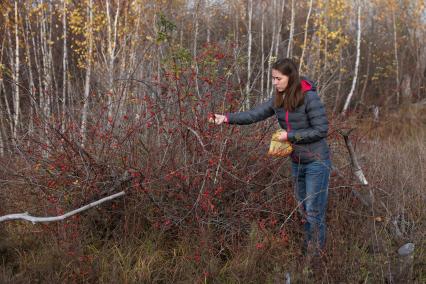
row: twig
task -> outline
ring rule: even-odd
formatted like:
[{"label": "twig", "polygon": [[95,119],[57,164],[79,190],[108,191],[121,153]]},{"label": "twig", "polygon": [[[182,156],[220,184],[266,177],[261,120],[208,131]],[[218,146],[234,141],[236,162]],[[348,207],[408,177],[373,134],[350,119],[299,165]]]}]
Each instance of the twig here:
[{"label": "twig", "polygon": [[205,145],[202,140],[200,136],[194,129],[189,126],[185,125],[185,127],[193,133],[197,138],[204,151],[206,152]]},{"label": "twig", "polygon": [[106,201],[108,201],[124,195],[126,193],[123,191],[112,195],[101,199],[79,208],[62,215],[58,216],[48,217],[37,217],[29,215],[28,216],[28,212],[21,213],[17,214],[13,214],[5,215],[0,217],[0,222],[11,220],[20,220],[18,219],[29,221],[34,224],[37,222],[49,222],[60,221],[65,219],[80,212],[84,211],[88,209],[96,206]]}]

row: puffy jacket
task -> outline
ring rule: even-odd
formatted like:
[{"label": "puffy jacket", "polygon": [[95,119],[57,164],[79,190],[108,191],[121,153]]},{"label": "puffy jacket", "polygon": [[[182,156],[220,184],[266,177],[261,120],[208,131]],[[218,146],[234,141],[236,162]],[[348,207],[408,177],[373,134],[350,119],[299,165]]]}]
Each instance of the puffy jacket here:
[{"label": "puffy jacket", "polygon": [[264,103],[251,110],[243,112],[231,113],[227,113],[227,123],[232,124],[245,125],[255,123],[263,120],[275,114],[278,120],[280,126],[288,132],[288,139],[293,145],[293,152],[291,156],[293,162],[300,163],[309,163],[313,161],[329,159],[329,148],[326,141],[328,129],[328,121],[326,115],[324,106],[319,97],[316,91],[316,87],[312,81],[305,79],[301,81],[304,94],[304,103],[292,112],[288,112],[288,121],[290,125],[290,131],[286,122],[286,112],[283,107],[278,108],[274,107],[274,99],[273,97]]}]

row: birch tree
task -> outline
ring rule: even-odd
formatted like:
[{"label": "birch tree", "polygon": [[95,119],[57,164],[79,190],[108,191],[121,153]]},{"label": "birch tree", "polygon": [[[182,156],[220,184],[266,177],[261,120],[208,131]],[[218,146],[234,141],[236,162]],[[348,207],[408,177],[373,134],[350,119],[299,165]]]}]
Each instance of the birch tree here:
[{"label": "birch tree", "polygon": [[29,26],[30,22],[28,19],[27,13],[25,11],[25,18],[23,15],[22,18],[25,19],[25,26],[23,34],[25,46],[26,58],[26,64],[28,64],[29,88],[30,98],[30,102],[28,106],[26,107],[30,108],[30,116],[28,119],[28,131],[31,133],[33,129],[33,122],[34,108],[36,107],[35,94],[35,89],[36,91],[34,80],[33,69],[32,58],[30,48],[30,44],[29,37],[31,37],[31,34]]},{"label": "birch tree", "polygon": [[201,97],[198,81],[198,74],[199,70],[198,69],[198,65],[196,60],[197,54],[197,45],[199,25],[199,9],[202,0],[198,0],[195,5],[194,22],[194,30],[193,49],[193,57],[195,64],[196,75],[196,79],[195,81],[197,94],[200,99]]},{"label": "birch tree", "polygon": [[361,39],[361,5],[360,2],[358,6],[357,19],[357,34],[356,55],[356,61],[354,71],[354,75],[351,89],[348,95],[346,100],[342,111],[342,115],[345,115],[349,106],[350,102],[355,90],[356,82],[357,84],[358,71],[359,67],[361,50],[360,51]]},{"label": "birch tree", "polygon": [[302,69],[303,65],[304,56],[307,44],[307,37],[308,33],[309,21],[312,9],[313,0],[310,0],[309,4],[309,8],[304,28],[304,40],[302,48],[302,52],[300,57],[299,66],[299,72],[302,73]]},{"label": "birch tree", "polygon": [[279,21],[278,27],[275,44],[275,48],[274,55],[275,57],[279,57],[278,54],[279,50],[279,46],[281,42],[281,33],[283,24],[282,21],[284,14],[285,5],[286,1],[284,0],[282,0],[281,5],[279,11],[278,17]]},{"label": "birch tree", "polygon": [[[41,62],[42,76],[41,74],[42,86],[40,96],[40,107],[42,108],[45,119],[46,118],[50,117],[51,112],[52,100],[53,84],[52,71],[53,62],[51,62],[51,54],[49,51],[49,46],[51,42],[49,39],[50,38],[49,33],[48,14],[44,6],[42,1],[40,16],[41,17],[39,26],[38,28],[39,32],[41,57]],[[45,133],[47,134],[47,129],[45,129]]]},{"label": "birch tree", "polygon": [[264,90],[265,62],[265,58],[264,41],[265,37],[264,26],[265,12],[266,4],[263,0],[261,3],[261,36],[260,34],[261,40],[261,78],[260,85],[261,90],[260,93],[263,98],[264,95]]},{"label": "birch tree", "polygon": [[[270,51],[268,63],[268,85],[267,89],[268,89],[269,96],[271,96],[274,90],[271,84],[271,88],[269,88],[269,87],[271,83],[271,67],[272,63],[280,56],[278,56],[279,46],[281,42],[281,32],[283,24],[282,21],[284,13],[285,5],[286,1],[282,0],[280,5],[278,11],[276,11],[276,7],[278,6],[276,0],[274,0],[273,6],[274,14],[273,23],[272,38]],[[279,19],[278,29],[275,28],[275,22]]]},{"label": "birch tree", "polygon": [[20,96],[19,89],[20,79],[19,75],[20,67],[19,39],[18,22],[18,1],[14,1],[14,20],[15,42],[15,54],[14,52],[15,59],[13,71],[13,78],[14,86],[13,103],[14,107],[13,124],[13,131],[12,136],[15,142],[17,138],[17,134],[20,112]]},{"label": "birch tree", "polygon": [[88,48],[86,60],[86,70],[84,90],[84,98],[82,113],[80,133],[81,139],[81,145],[83,148],[86,138],[87,120],[89,104],[90,84],[91,75],[92,67],[92,62],[93,40],[93,0],[89,0],[89,4],[87,10],[88,23],[87,40]]},{"label": "birch tree", "polygon": [[253,6],[253,2],[254,1],[250,0],[248,2],[248,37],[247,66],[247,72],[246,93],[245,108],[250,110],[250,88],[251,68],[251,61],[252,41],[252,26]]},{"label": "birch tree", "polygon": [[[272,33],[271,44],[268,56],[268,60],[267,79],[267,97],[271,95],[273,91],[272,85],[271,82],[271,68],[272,64],[275,60],[275,58],[273,58],[274,44],[276,36],[276,25],[274,24],[272,26]],[[272,12],[273,10],[272,23],[274,23],[275,23],[277,18],[276,13],[276,0],[272,0]]]},{"label": "birch tree", "polygon": [[62,20],[63,28],[63,57],[62,64],[63,69],[62,100],[62,117],[61,122],[62,132],[66,131],[65,130],[66,118],[67,92],[68,82],[67,74],[68,70],[68,62],[67,31],[67,0],[62,0],[63,8],[63,16]]},{"label": "birch tree", "polygon": [[291,57],[292,56],[293,42],[294,33],[295,19],[295,1],[293,0],[291,2],[291,14],[290,31],[288,43],[287,54],[287,58]]},{"label": "birch tree", "polygon": [[393,31],[394,51],[395,58],[395,62],[396,74],[395,72],[396,80],[396,103],[399,104],[400,100],[400,86],[399,65],[398,52],[397,33],[397,29],[395,15],[395,8],[396,4],[394,3],[393,2],[392,9],[392,17]]},{"label": "birch tree", "polygon": [[6,133],[4,125],[4,121],[5,116],[3,113],[3,109],[2,95],[5,95],[4,89],[3,74],[3,64],[2,64],[4,48],[5,44],[5,39],[3,39],[2,42],[0,52],[0,157],[4,156],[5,146]]},{"label": "birch tree", "polygon": [[110,0],[107,0],[106,3],[107,28],[107,47],[108,53],[107,51],[108,56],[107,60],[108,78],[108,117],[112,119],[113,113],[112,115],[113,109],[113,101],[112,99],[114,95],[113,85],[114,81],[114,70],[115,60],[117,56],[117,39],[118,19],[120,11],[120,1],[118,1],[113,22],[111,15]]},{"label": "birch tree", "polygon": [[[8,72],[12,78],[12,84],[11,89],[14,95],[16,86],[17,87],[14,83],[15,70],[13,42],[13,39],[11,33],[11,28],[7,28],[6,31],[7,39],[8,43],[7,52],[9,56],[10,72]],[[6,121],[7,119],[10,134],[13,138],[14,128],[14,118],[12,110],[13,106],[13,96],[12,98],[12,102],[10,102],[7,94],[5,86],[3,85],[4,95],[3,97],[5,105],[5,108],[7,116]],[[9,8],[6,13],[7,16],[6,21],[6,26],[11,26],[13,22],[9,17],[10,11]],[[3,80],[0,82],[3,84]]]}]

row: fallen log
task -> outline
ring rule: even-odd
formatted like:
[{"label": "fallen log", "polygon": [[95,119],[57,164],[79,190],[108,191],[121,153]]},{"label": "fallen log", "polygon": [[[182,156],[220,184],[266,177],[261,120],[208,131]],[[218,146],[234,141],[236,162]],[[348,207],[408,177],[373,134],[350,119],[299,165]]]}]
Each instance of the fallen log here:
[{"label": "fallen log", "polygon": [[360,166],[357,158],[351,141],[349,138],[350,133],[355,129],[351,129],[345,132],[339,130],[339,132],[343,137],[345,141],[345,143],[349,153],[351,164],[353,170],[353,174],[362,185],[368,185],[368,182]]},{"label": "fallen log", "polygon": [[34,224],[40,222],[44,223],[49,222],[61,221],[69,217],[105,202],[116,198],[124,195],[126,193],[122,190],[121,192],[111,195],[91,203],[62,215],[58,216],[46,217],[38,217],[29,215],[28,212],[21,213],[15,214],[11,214],[5,215],[0,217],[0,222],[12,220],[24,220],[32,222]]}]

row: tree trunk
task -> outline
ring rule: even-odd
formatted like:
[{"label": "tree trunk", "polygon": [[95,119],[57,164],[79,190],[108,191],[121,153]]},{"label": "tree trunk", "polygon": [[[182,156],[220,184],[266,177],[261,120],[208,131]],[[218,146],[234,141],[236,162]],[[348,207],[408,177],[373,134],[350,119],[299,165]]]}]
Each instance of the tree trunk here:
[{"label": "tree trunk", "polygon": [[197,56],[197,44],[199,28],[199,22],[198,18],[199,8],[201,0],[198,0],[196,4],[196,8],[194,15],[194,31],[193,50],[193,59],[195,63],[195,72],[196,70],[195,84],[198,98],[202,98],[201,97],[198,80],[198,75],[199,69],[198,71]]},{"label": "tree trunk", "polygon": [[304,56],[307,44],[307,38],[309,22],[310,17],[312,9],[313,0],[310,0],[308,14],[306,18],[304,36],[304,41],[302,49],[302,53],[300,58],[299,67],[299,73],[302,73],[303,61]]},{"label": "tree trunk", "polygon": [[54,14],[52,1],[48,1],[49,13],[49,21],[47,26],[48,28],[48,40],[47,44],[48,48],[48,64],[49,68],[48,70],[50,74],[51,78],[51,88],[49,94],[49,99],[51,103],[51,109],[50,114],[54,108],[54,104],[55,102],[56,109],[55,117],[61,113],[60,108],[60,96],[56,95],[56,92],[59,91],[58,82],[56,78],[55,65],[53,59],[54,59],[53,55],[53,51],[54,43],[52,35],[53,27],[54,24],[53,19]]},{"label": "tree trunk", "polygon": [[363,84],[363,85],[360,96],[359,103],[357,103],[357,105],[359,104],[363,105],[364,104],[366,88],[367,88],[369,82],[370,70],[371,49],[371,41],[368,45],[368,46],[367,64],[365,78]]},{"label": "tree trunk", "polygon": [[206,42],[209,43],[210,43],[211,32],[210,21],[210,11],[206,9],[208,8],[206,7],[205,15],[206,21]]},{"label": "tree trunk", "polygon": [[[1,116],[0,121],[0,157],[4,157],[5,147],[4,139],[3,136],[4,130],[3,119]],[[0,111],[0,115],[2,116],[3,114],[1,108]],[[1,90],[0,92],[1,94]],[[1,107],[1,103],[0,105]]]},{"label": "tree trunk", "polygon": [[[3,113],[3,108],[2,97],[1,99],[2,94],[6,95],[4,91],[4,86],[2,77],[0,75],[0,155],[1,157],[4,156],[5,148],[6,135],[6,131],[4,125],[4,121],[5,116]],[[0,60],[3,56],[3,46],[4,42],[3,40],[2,48],[0,58]]]},{"label": "tree trunk", "polygon": [[[267,97],[268,97],[272,94],[273,90],[271,82],[271,66],[275,58],[273,58],[273,51],[276,34],[276,30],[275,26],[277,26],[274,24],[272,27],[272,36],[270,49],[268,57],[268,61],[267,80]],[[276,13],[276,0],[273,0],[272,5],[273,17],[272,22],[274,23],[276,22],[277,18]]]},{"label": "tree trunk", "polygon": [[355,68],[354,72],[354,76],[351,89],[349,94],[346,100],[342,113],[342,115],[345,115],[349,106],[352,97],[354,93],[357,80],[358,72],[359,67],[360,57],[361,31],[361,4],[359,4],[358,9],[358,14],[357,12],[358,17],[357,22],[357,50]]},{"label": "tree trunk", "polygon": [[83,147],[86,140],[86,136],[87,120],[89,104],[90,85],[92,62],[93,38],[93,30],[92,32],[93,24],[93,4],[92,0],[89,0],[89,5],[87,13],[88,13],[88,21],[89,19],[88,28],[88,36],[87,34],[88,46],[87,61],[85,81],[84,96],[84,102],[82,112],[81,127],[80,131],[81,141],[81,147]]},{"label": "tree trunk", "polygon": [[[40,46],[40,45],[36,40],[35,36],[33,36],[34,33],[32,29],[31,24],[28,24],[28,28],[31,36],[31,43],[34,59],[35,69],[37,73],[38,87],[38,94],[39,98],[35,97],[36,109],[37,107],[40,111],[42,109],[41,98],[43,91],[42,69],[41,66],[39,48],[36,48]],[[39,30],[38,26],[39,26],[38,20],[37,22],[37,30]],[[28,14],[27,16],[27,20],[29,23]],[[36,94],[35,90],[34,91]]]},{"label": "tree trunk", "polygon": [[42,76],[43,84],[40,102],[41,102],[41,106],[43,110],[44,117],[46,118],[50,117],[51,109],[51,104],[52,82],[53,82],[52,77],[51,66],[49,60],[49,49],[48,44],[49,46],[47,35],[47,18],[46,13],[44,10],[41,12],[40,35],[40,41],[42,65]]},{"label": "tree trunk", "polygon": [[399,65],[398,53],[397,34],[396,26],[395,11],[395,7],[393,7],[392,14],[393,29],[394,49],[395,60],[396,70],[396,103],[399,104],[400,100],[400,92]]},{"label": "tree trunk", "polygon": [[37,104],[35,98],[35,86],[33,72],[32,57],[31,55],[29,38],[31,34],[29,27],[30,22],[28,20],[28,16],[26,16],[25,19],[25,31],[23,32],[25,44],[25,51],[27,55],[28,64],[29,86],[30,100],[29,104],[30,112],[30,116],[28,119],[28,131],[30,134],[33,130],[33,120],[34,110],[37,106]]},{"label": "tree trunk", "polygon": [[265,69],[265,63],[264,44],[264,37],[265,39],[264,32],[264,23],[265,5],[263,1],[261,3],[262,10],[261,19],[261,85],[260,92],[262,100],[263,102],[264,94],[264,79],[265,73],[264,75]]},{"label": "tree trunk", "polygon": [[278,57],[279,45],[281,42],[281,32],[283,24],[282,22],[285,6],[285,0],[282,0],[278,16],[279,21],[277,34],[276,36],[275,49],[274,56]]},{"label": "tree trunk", "polygon": [[339,75],[337,83],[337,90],[334,105],[333,110],[333,114],[335,114],[337,112],[338,106],[340,102],[340,95],[342,83],[343,75],[342,71],[343,65],[343,52],[342,48],[340,48],[339,55]]},{"label": "tree trunk", "polygon": [[114,88],[113,83],[114,85],[114,79],[115,59],[117,55],[116,53],[117,41],[118,18],[120,11],[120,2],[118,2],[117,7],[115,14],[114,23],[112,23],[110,12],[110,0],[107,0],[106,3],[107,27],[107,35],[108,57],[108,92],[107,96],[108,106],[108,117],[112,119],[113,113],[113,106]]},{"label": "tree trunk", "polygon": [[247,65],[247,76],[246,89],[245,108],[246,110],[250,109],[250,88],[251,68],[251,60],[252,40],[252,24],[253,4],[253,0],[249,0],[248,3],[248,45],[247,58],[248,56]]},{"label": "tree trunk", "polygon": [[63,75],[62,96],[62,109],[61,124],[62,132],[65,132],[66,118],[67,93],[67,85],[68,87],[67,78],[67,72],[68,72],[67,68],[68,60],[67,39],[67,8],[66,3],[67,5],[67,0],[63,0],[63,63],[62,61],[63,67]]},{"label": "tree trunk", "polygon": [[20,67],[19,41],[18,26],[18,1],[15,1],[14,11],[15,17],[15,65],[13,75],[14,93],[13,100],[14,106],[13,127],[13,131],[12,136],[15,142],[16,141],[20,115],[20,96],[19,89],[20,79],[19,75]]},{"label": "tree trunk", "polygon": [[292,56],[292,50],[294,33],[295,19],[295,0],[292,0],[291,3],[291,16],[290,29],[290,33],[288,43],[287,54],[287,58],[293,57]]},{"label": "tree trunk", "polygon": [[[12,109],[13,111],[13,96],[12,98],[12,102],[9,101],[8,95],[7,95],[5,86],[3,85],[5,107],[7,115],[6,122],[7,120],[8,124],[10,135],[13,135],[14,129],[14,125],[13,123],[14,119]],[[15,68],[14,57],[13,44],[12,35],[11,37],[10,29],[7,29],[7,35],[9,44],[8,47],[8,55],[10,62],[12,79],[14,82]],[[11,91],[12,90],[14,96],[14,90],[16,86],[15,86],[12,81]],[[0,82],[3,84],[3,80]]]}]

